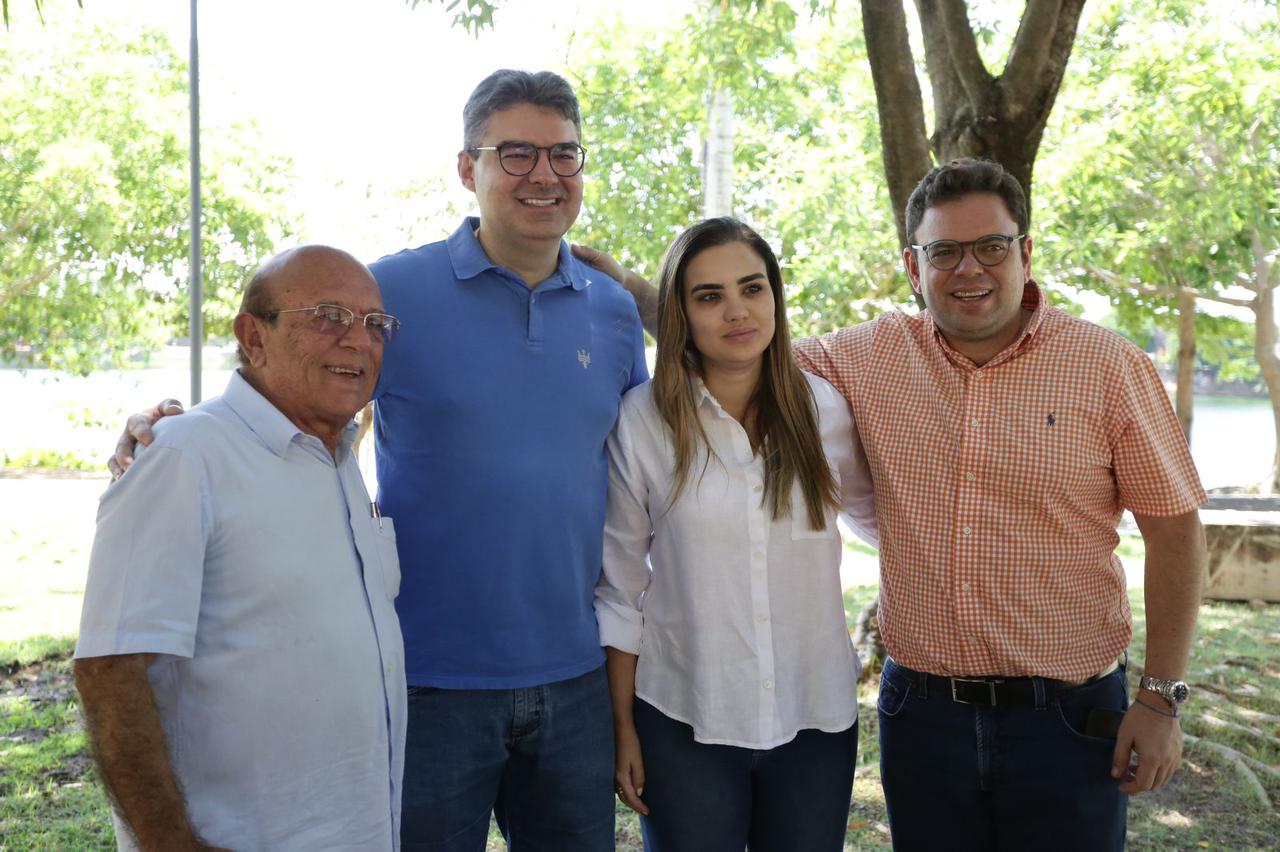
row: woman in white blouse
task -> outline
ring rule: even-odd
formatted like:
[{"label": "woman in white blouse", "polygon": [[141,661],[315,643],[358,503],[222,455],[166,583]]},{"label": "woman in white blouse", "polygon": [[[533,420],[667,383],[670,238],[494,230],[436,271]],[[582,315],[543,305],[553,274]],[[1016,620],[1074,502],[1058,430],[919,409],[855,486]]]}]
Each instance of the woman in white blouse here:
[{"label": "woman in white blouse", "polygon": [[744,224],[726,218],[703,221],[678,237],[663,260],[659,295],[658,350],[654,379],[626,394],[608,447],[611,464],[603,571],[595,601],[614,706],[617,792],[640,815],[648,852],[680,850],[840,850],[843,844],[855,767],[858,660],[848,637],[839,575],[842,547],[834,516],[841,508],[862,537],[875,542],[874,502],[867,468],[845,400],[824,380],[800,372],[791,359],[780,267],[768,245]]}]

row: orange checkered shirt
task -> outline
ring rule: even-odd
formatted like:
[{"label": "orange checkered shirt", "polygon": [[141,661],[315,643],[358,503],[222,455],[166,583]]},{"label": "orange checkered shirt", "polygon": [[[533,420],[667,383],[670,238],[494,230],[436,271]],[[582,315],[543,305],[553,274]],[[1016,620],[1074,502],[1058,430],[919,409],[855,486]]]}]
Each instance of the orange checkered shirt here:
[{"label": "orange checkered shirt", "polygon": [[1131,639],[1131,623],[1123,567],[1114,553],[1121,511],[1166,516],[1185,513],[1204,503],[1205,494],[1161,381],[1147,356],[1120,336],[1046,305],[1035,282],[1027,283],[1022,307],[1033,312],[1020,338],[980,368],[946,344],[927,310],[913,316],[894,311],[865,324],[794,343],[798,364],[830,381],[849,400],[869,461],[875,487],[881,542],[880,628],[890,655],[909,668],[943,675],[1041,676],[1073,681],[1085,680],[1115,660]]}]

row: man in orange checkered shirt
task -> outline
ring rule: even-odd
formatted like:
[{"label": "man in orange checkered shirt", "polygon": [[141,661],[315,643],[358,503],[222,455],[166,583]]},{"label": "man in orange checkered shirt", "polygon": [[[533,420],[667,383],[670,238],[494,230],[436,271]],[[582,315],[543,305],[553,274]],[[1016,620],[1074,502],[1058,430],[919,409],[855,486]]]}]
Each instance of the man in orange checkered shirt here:
[{"label": "man in orange checkered shirt", "polygon": [[[905,849],[1123,848],[1126,795],[1161,788],[1178,767],[1183,739],[1176,714],[1205,571],[1205,546],[1197,510],[1206,498],[1162,384],[1146,355],[1121,337],[1051,307],[1031,275],[1032,244],[1024,195],[1015,178],[993,163],[962,159],[932,170],[908,201],[905,268],[926,309],[913,317],[896,311],[865,324],[794,344],[800,365],[830,380],[849,400],[871,465],[882,541],[880,625],[888,652],[879,698],[882,775],[895,847]],[[1142,686],[1130,705],[1123,661],[1132,626],[1115,529],[1124,508],[1132,511],[1146,546],[1145,587],[1147,639]]]},{"label": "man in orange checkered shirt", "polygon": [[[879,697],[882,777],[896,849],[1121,849],[1124,843],[1126,796],[1166,785],[1179,763],[1183,737],[1176,717],[1207,558],[1197,510],[1206,498],[1162,384],[1146,355],[1121,337],[1050,307],[1031,275],[1032,242],[1024,193],[1013,177],[993,163],[961,159],[935,169],[921,181],[908,202],[906,269],[924,312],[898,313],[793,345],[800,365],[832,382],[849,401],[871,466],[882,542],[879,623],[888,651]],[[1124,659],[1132,630],[1116,528],[1124,508],[1132,511],[1146,546],[1145,585],[1147,643],[1140,689],[1130,705]],[[612,274],[635,294],[649,330],[657,295],[642,279],[589,248],[574,251]]]}]

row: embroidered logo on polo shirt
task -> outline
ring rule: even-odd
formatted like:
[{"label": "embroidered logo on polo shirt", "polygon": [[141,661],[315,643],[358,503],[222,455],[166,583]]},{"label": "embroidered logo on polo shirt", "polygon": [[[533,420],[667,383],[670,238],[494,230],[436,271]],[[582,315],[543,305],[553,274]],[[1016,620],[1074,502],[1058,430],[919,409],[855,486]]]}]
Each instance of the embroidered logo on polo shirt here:
[{"label": "embroidered logo on polo shirt", "polygon": [[1055,425],[1056,421],[1056,417],[1053,413],[1049,413],[1046,419],[1047,426],[1051,428]]},{"label": "embroidered logo on polo shirt", "polygon": [[591,356],[589,351],[580,349],[577,352],[577,360],[580,362],[584,369],[588,368],[591,362]]}]

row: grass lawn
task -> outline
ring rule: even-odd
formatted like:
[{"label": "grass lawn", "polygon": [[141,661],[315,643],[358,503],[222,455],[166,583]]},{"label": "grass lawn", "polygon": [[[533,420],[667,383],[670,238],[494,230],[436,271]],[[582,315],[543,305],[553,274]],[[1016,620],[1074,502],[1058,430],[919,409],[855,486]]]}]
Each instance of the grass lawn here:
[{"label": "grass lawn", "polygon": [[[106,800],[92,771],[69,670],[97,495],[106,484],[102,481],[60,487],[54,508],[31,497],[45,485],[25,482],[20,497],[10,482],[0,479],[0,718],[0,852],[32,850],[110,850],[116,848]],[[1128,849],[1280,849],[1280,648],[1280,607],[1215,602],[1202,607],[1188,678],[1194,691],[1182,725],[1188,737],[1181,770],[1166,790],[1131,800]],[[875,704],[876,678],[862,683],[858,770],[845,845],[846,850],[890,848],[879,778]],[[1135,618],[1131,686],[1141,672],[1144,624],[1141,588],[1130,592]],[[639,826],[632,812],[619,804],[617,838],[622,852],[641,850]],[[876,586],[863,583],[846,591],[846,609],[853,618],[876,593]],[[1121,545],[1126,563],[1141,559],[1141,541],[1128,538]],[[505,848],[496,830],[491,833],[489,850]]]}]

